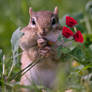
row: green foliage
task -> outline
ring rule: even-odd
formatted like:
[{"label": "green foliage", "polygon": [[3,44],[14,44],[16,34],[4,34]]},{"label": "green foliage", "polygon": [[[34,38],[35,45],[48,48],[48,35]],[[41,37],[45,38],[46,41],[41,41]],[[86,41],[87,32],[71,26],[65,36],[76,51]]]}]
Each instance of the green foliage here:
[{"label": "green foliage", "polygon": [[83,61],[85,56],[84,52],[82,51],[81,47],[77,47],[73,49],[72,52],[69,53],[74,56],[75,58],[76,56],[76,60],[79,61]]},{"label": "green foliage", "polygon": [[[55,6],[59,6],[59,10],[60,22],[62,26],[65,25],[65,16],[68,15],[72,16],[73,17],[77,20],[79,25],[76,25],[77,29],[81,31],[83,34],[84,39],[84,43],[82,44],[77,44],[74,42],[72,42],[72,46],[68,46],[68,47],[63,45],[58,48],[58,56],[61,57],[61,61],[67,65],[62,65],[61,68],[59,75],[58,73],[58,78],[57,78],[59,82],[58,85],[56,83],[56,87],[54,90],[50,90],[48,89],[49,92],[63,92],[67,89],[72,89],[73,91],[74,92],[91,92],[92,90],[92,1],[90,0],[89,1],[88,3],[88,0],[53,0],[21,0],[0,0],[0,92],[2,87],[2,92],[12,92],[18,92],[20,88],[24,88],[35,89],[36,91],[37,92],[41,92],[41,90],[40,89],[44,87],[42,86],[43,85],[39,86],[33,84],[31,87],[27,86],[19,85],[20,76],[17,77],[17,79],[13,80],[13,82],[9,80],[14,76],[19,73],[20,73],[20,63],[18,59],[21,53],[18,53],[19,43],[19,38],[24,34],[20,32],[20,28],[19,27],[16,31],[15,29],[20,26],[22,27],[28,24],[29,20],[29,16],[28,11],[29,7],[32,7],[34,11],[43,10],[53,10]],[[61,41],[62,36],[61,35],[58,37],[58,41]],[[71,42],[71,39],[68,40],[64,38],[63,40],[66,42],[69,41]],[[72,32],[73,31],[75,30],[71,28]],[[11,52],[11,46],[12,48],[12,55]],[[11,40],[11,45],[10,42],[10,38]],[[15,30],[15,32],[12,31]],[[76,63],[74,62],[75,60],[76,62]],[[12,39],[11,37],[12,34]]]},{"label": "green foliage", "polygon": [[11,39],[12,50],[13,56],[13,64],[15,65],[17,60],[15,59],[17,59],[16,56],[17,55],[18,55],[19,44],[19,40],[23,35],[23,34],[20,30],[20,28],[19,28],[14,32],[13,33]]}]

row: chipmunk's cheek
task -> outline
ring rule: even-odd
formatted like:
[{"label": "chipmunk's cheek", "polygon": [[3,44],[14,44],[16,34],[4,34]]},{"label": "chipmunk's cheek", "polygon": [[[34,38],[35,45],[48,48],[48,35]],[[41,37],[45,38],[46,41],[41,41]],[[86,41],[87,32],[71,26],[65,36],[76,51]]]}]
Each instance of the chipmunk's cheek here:
[{"label": "chipmunk's cheek", "polygon": [[24,50],[28,49],[28,45],[26,41],[21,38],[19,43],[21,43],[19,45],[22,50]]},{"label": "chipmunk's cheek", "polygon": [[23,50],[27,50],[30,46],[30,44],[29,40],[30,34],[29,35],[26,31],[23,36],[20,38],[20,43],[19,41],[20,45],[19,43],[21,49]]},{"label": "chipmunk's cheek", "polygon": [[50,33],[45,36],[45,38],[50,42],[48,43],[52,43],[50,44],[56,43],[58,38],[61,33],[62,32],[50,32]]}]

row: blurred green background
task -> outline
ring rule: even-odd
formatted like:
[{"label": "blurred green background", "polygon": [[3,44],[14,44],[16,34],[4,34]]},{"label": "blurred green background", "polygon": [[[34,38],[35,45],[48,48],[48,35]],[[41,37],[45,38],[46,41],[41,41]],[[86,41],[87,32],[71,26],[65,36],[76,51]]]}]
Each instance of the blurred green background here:
[{"label": "blurred green background", "polygon": [[0,0],[0,48],[3,49],[4,53],[6,53],[10,50],[11,46],[10,40],[11,38],[11,36],[14,30],[16,30],[19,26],[22,27],[26,26],[28,24],[29,20],[29,15],[28,13],[29,7],[32,7],[34,11],[45,10],[49,10],[53,11],[54,7],[57,6],[59,7],[59,16],[61,19],[63,15],[64,16],[66,14],[70,14],[80,12],[84,12],[85,14],[85,6],[88,1],[92,1],[90,0]]}]

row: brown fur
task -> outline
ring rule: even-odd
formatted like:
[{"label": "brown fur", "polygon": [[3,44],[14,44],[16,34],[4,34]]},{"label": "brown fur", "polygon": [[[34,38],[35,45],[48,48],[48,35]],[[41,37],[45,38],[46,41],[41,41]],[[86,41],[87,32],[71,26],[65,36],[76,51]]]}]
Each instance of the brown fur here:
[{"label": "brown fur", "polygon": [[[21,83],[23,85],[30,85],[31,87],[32,82],[33,82],[38,85],[42,85],[47,88],[52,88],[54,87],[54,83],[56,78],[56,76],[58,69],[58,65],[60,60],[61,59],[57,58],[57,52],[56,48],[58,47],[58,43],[57,38],[60,33],[61,33],[59,29],[60,27],[60,25],[58,21],[58,17],[57,8],[55,8],[54,12],[46,11],[33,12],[31,8],[29,11],[30,15],[31,15],[30,20],[28,26],[22,29],[21,31],[24,32],[24,36],[20,39],[20,47],[22,48],[23,52],[22,56],[21,57],[21,69],[23,69],[32,62],[33,62],[41,57],[39,56],[42,55],[45,57],[41,60],[41,62],[39,63],[31,69],[24,75],[21,78],[20,84]],[[48,45],[41,48],[37,45],[42,43],[37,40],[41,39],[45,39],[44,38],[48,40],[49,41],[54,41],[54,45],[52,46],[48,46]],[[36,23],[35,27],[33,26],[32,25],[31,21],[33,16],[34,17],[36,18]],[[55,17],[56,21],[56,23],[53,27],[51,24],[51,21],[52,17]],[[45,28],[45,36],[42,35],[42,33],[44,30]],[[24,91],[27,92],[27,91],[28,90]],[[42,53],[44,54],[41,54]]]}]

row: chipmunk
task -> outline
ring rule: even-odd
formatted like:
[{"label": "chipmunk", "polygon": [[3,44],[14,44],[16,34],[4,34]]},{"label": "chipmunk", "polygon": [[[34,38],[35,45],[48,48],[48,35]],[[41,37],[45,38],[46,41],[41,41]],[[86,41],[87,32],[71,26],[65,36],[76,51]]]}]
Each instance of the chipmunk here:
[{"label": "chipmunk", "polygon": [[[54,10],[54,12],[48,11],[42,11],[34,12],[31,7],[29,10],[30,18],[29,24],[26,27],[21,30],[24,34],[21,38],[20,41],[20,47],[23,51],[21,58],[21,69],[23,69],[31,63],[40,58],[40,56],[43,56],[43,58],[40,63],[39,63],[36,65],[22,76],[21,79],[20,84],[25,85],[32,85],[32,82],[38,85],[42,85],[47,88],[52,88],[54,87],[54,83],[55,81],[58,68],[58,65],[60,60],[61,59],[57,58],[57,52],[56,48],[58,47],[59,42],[57,40],[58,37],[61,33],[61,26],[59,22],[58,13],[58,8],[57,6]],[[49,42],[53,43],[53,45],[49,44]],[[27,92],[31,92],[28,90],[24,91]]]}]

